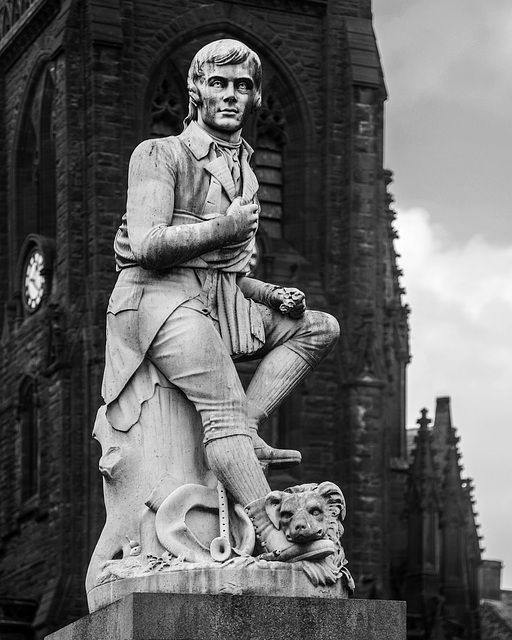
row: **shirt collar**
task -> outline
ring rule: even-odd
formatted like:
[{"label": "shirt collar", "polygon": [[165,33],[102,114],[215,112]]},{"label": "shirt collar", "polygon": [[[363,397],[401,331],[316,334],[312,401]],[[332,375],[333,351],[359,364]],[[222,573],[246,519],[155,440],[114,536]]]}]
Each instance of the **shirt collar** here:
[{"label": "shirt collar", "polygon": [[[189,147],[194,156],[199,160],[205,157],[209,154],[211,147],[214,143],[213,139],[209,136],[207,132],[198,125],[196,121],[192,121],[179,137],[181,138],[185,145]],[[242,147],[246,150],[249,161],[253,153],[253,150],[247,142],[242,137]]]}]

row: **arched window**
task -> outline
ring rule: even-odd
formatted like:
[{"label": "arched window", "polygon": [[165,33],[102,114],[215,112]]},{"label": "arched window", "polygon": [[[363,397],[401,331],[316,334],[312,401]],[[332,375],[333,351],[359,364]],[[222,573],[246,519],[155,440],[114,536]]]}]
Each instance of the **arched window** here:
[{"label": "arched window", "polygon": [[13,19],[12,21],[14,25],[20,18],[21,14],[21,12],[20,5],[18,0],[14,0],[13,11]]},{"label": "arched window", "polygon": [[188,101],[186,90],[186,82],[180,75],[170,60],[155,78],[151,84],[148,96],[148,118],[149,124],[148,129],[149,137],[154,138],[178,135],[182,132]]},{"label": "arched window", "polygon": [[0,11],[0,26],[1,32],[0,34],[2,37],[7,35],[11,27],[11,21],[9,11],[7,6],[4,6]]},{"label": "arched window", "polygon": [[39,117],[39,150],[40,162],[39,173],[40,179],[38,193],[39,200],[38,205],[38,233],[46,237],[54,238],[56,234],[56,168],[55,145],[54,116],[54,108],[55,88],[53,76],[53,68],[51,65],[45,74],[42,85],[41,102]]},{"label": "arched window", "polygon": [[282,238],[283,208],[283,150],[286,143],[285,119],[278,101],[273,95],[269,94],[263,101],[262,106],[257,114],[256,129],[255,170],[260,186],[258,193],[261,205],[261,224],[266,233],[272,238]]},{"label": "arched window", "polygon": [[16,248],[18,252],[27,236],[34,233],[53,239],[56,234],[56,167],[54,129],[54,99],[55,95],[54,66],[50,62],[39,76],[27,98],[22,119],[18,141],[16,165],[16,201],[14,225],[16,229]]},{"label": "arched window", "polygon": [[20,439],[20,479],[21,501],[25,502],[38,492],[39,468],[39,444],[38,405],[36,395],[35,383],[32,378],[28,378],[21,384],[19,395],[19,417]]}]

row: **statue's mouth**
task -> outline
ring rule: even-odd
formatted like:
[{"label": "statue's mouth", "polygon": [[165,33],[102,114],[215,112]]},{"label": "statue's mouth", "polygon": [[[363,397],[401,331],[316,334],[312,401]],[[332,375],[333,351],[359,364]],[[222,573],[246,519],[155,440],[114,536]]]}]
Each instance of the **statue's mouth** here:
[{"label": "statue's mouth", "polygon": [[290,542],[302,543],[309,542],[321,539],[323,536],[323,530],[319,530],[315,532],[303,533],[298,533],[293,535],[288,533],[286,536]]}]

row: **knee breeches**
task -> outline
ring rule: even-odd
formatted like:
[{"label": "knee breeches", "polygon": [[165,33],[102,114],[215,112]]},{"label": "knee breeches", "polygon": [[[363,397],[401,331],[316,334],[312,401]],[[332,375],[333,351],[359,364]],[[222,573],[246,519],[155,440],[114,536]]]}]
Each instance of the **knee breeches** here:
[{"label": "knee breeches", "polygon": [[[146,355],[168,380],[182,390],[200,414],[205,432],[205,441],[237,434],[247,434],[247,400],[236,369],[212,318],[198,310],[183,305],[173,312],[159,330]],[[316,311],[307,311],[302,318],[295,320],[283,315],[279,312],[260,305],[265,328],[266,340],[265,346],[255,355],[260,358],[277,346],[284,345],[294,351],[314,368],[334,346],[339,330],[337,321],[330,315]]]}]

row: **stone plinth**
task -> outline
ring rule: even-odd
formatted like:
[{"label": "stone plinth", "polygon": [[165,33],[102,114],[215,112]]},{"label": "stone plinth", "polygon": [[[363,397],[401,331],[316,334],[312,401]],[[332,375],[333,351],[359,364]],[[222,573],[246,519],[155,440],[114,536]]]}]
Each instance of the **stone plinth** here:
[{"label": "stone plinth", "polygon": [[153,593],[134,593],[48,636],[46,640],[294,640],[302,638],[310,638],[317,640],[406,640],[406,606],[404,602],[348,599],[341,600],[298,597],[294,598],[274,596],[177,594]]},{"label": "stone plinth", "polygon": [[348,598],[348,591],[343,580],[339,580],[333,585],[314,585],[304,572],[301,563],[292,564],[277,562],[255,561],[245,569],[206,565],[188,569],[183,563],[181,568],[170,572],[111,581],[95,588],[88,594],[89,610],[93,612],[102,608],[133,593],[164,593],[197,595],[202,594],[222,594],[256,596],[272,595],[287,598],[304,597],[325,598],[338,600]]}]

